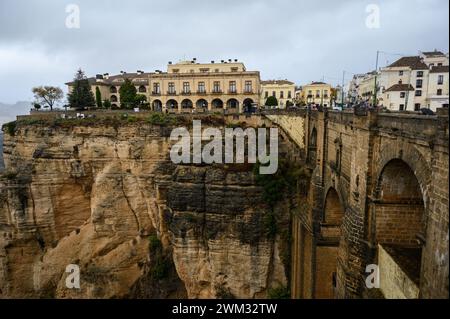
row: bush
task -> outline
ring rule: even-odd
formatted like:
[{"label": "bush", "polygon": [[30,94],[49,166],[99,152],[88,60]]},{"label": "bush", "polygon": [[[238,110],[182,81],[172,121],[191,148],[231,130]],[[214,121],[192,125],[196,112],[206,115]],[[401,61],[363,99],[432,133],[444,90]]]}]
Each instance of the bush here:
[{"label": "bush", "polygon": [[290,292],[288,288],[283,286],[280,286],[276,288],[269,289],[268,294],[269,299],[290,299]]},{"label": "bush", "polygon": [[17,121],[12,121],[14,122],[5,123],[2,128],[2,129],[5,133],[5,129],[9,135],[14,136],[16,131],[17,123]]},{"label": "bush", "polygon": [[169,125],[174,125],[177,123],[177,119],[173,116],[161,113],[152,113],[147,119],[148,124],[164,126]]}]

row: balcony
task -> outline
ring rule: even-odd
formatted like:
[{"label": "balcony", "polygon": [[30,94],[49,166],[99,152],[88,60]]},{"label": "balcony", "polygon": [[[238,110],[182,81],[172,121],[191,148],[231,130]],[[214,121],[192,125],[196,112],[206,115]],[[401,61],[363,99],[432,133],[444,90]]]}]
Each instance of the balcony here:
[{"label": "balcony", "polygon": [[197,93],[199,95],[206,95],[206,91],[204,90],[197,90],[196,94]]},{"label": "balcony", "polygon": [[237,90],[233,89],[232,90],[228,90],[228,94],[233,94],[231,95],[237,94]]},{"label": "balcony", "polygon": [[245,89],[244,94],[254,94],[253,90],[249,89],[250,90],[246,90]]},{"label": "balcony", "polygon": [[212,92],[212,94],[223,94],[223,91],[219,89],[214,89]]},{"label": "balcony", "polygon": [[187,96],[191,95],[191,91],[190,90],[188,91],[184,91],[180,94],[186,96]]},{"label": "balcony", "polygon": [[151,92],[152,96],[161,96],[161,92],[159,91],[153,91]]},{"label": "balcony", "polygon": [[167,91],[167,95],[172,96],[176,96],[177,95],[176,91]]}]

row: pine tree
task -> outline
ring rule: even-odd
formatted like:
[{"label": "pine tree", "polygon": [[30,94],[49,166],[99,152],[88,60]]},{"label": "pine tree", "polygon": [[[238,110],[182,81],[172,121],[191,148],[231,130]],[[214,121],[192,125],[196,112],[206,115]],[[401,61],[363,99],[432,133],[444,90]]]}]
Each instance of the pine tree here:
[{"label": "pine tree", "polygon": [[73,87],[71,93],[68,94],[68,101],[71,108],[80,109],[84,109],[90,107],[94,107],[96,103],[94,97],[94,95],[91,90],[89,82],[84,73],[80,68],[75,75]]},{"label": "pine tree", "polygon": [[122,85],[119,90],[120,98],[120,102],[122,107],[130,109],[136,107],[137,105],[137,89],[129,79],[125,79],[125,81]]},{"label": "pine tree", "polygon": [[97,86],[96,88],[96,95],[95,93],[96,100],[96,104],[98,108],[102,108],[102,98],[100,90]]}]

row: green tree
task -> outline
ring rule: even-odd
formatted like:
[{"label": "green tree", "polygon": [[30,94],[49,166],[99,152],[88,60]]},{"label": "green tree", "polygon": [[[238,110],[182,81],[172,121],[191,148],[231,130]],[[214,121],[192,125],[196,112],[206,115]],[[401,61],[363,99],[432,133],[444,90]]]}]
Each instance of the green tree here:
[{"label": "green tree", "polygon": [[83,109],[89,107],[94,107],[96,103],[94,97],[94,95],[91,90],[89,82],[84,73],[80,68],[76,74],[74,80],[71,93],[68,94],[68,101],[71,108],[79,109]]},{"label": "green tree", "polygon": [[265,105],[267,106],[274,107],[278,106],[278,102],[277,98],[273,96],[269,96],[266,100]]},{"label": "green tree", "polygon": [[35,104],[44,105],[44,107],[50,107],[50,110],[53,110],[53,106],[59,101],[61,101],[64,95],[62,91],[59,87],[47,86],[41,86],[37,87],[34,87],[32,90],[33,93],[36,101]]},{"label": "green tree", "polygon": [[107,99],[103,101],[103,108],[107,109],[111,109],[111,104],[110,100],[107,100]]},{"label": "green tree", "polygon": [[102,108],[102,98],[101,93],[99,87],[96,87],[96,91],[95,96],[96,100],[96,104],[98,108]]},{"label": "green tree", "polygon": [[119,90],[120,98],[120,102],[123,107],[129,109],[133,108],[138,105],[137,102],[137,92],[136,88],[129,79],[125,79],[125,81],[122,85]]}]

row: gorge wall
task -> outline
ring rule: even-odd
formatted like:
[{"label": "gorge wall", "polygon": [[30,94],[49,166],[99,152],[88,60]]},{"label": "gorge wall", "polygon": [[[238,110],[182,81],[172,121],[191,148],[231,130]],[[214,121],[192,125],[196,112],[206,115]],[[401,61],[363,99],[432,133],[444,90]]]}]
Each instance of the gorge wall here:
[{"label": "gorge wall", "polygon": [[[275,207],[277,234],[269,236],[267,217],[270,211],[262,198],[262,188],[256,185],[252,167],[244,165],[175,165],[170,161],[169,154],[172,143],[169,139],[171,127],[166,125],[153,125],[144,121],[119,123],[104,121],[87,125],[79,121],[66,121],[49,123],[19,121],[5,131],[4,152],[6,170],[0,181],[0,297],[77,298],[165,298],[169,297],[208,298],[266,298],[271,288],[288,286],[289,257],[282,255],[290,251],[288,240],[279,235],[290,231],[290,202],[285,200]],[[80,265],[81,289],[66,288],[66,267],[70,264]],[[223,128],[224,123],[210,125]]]}]

